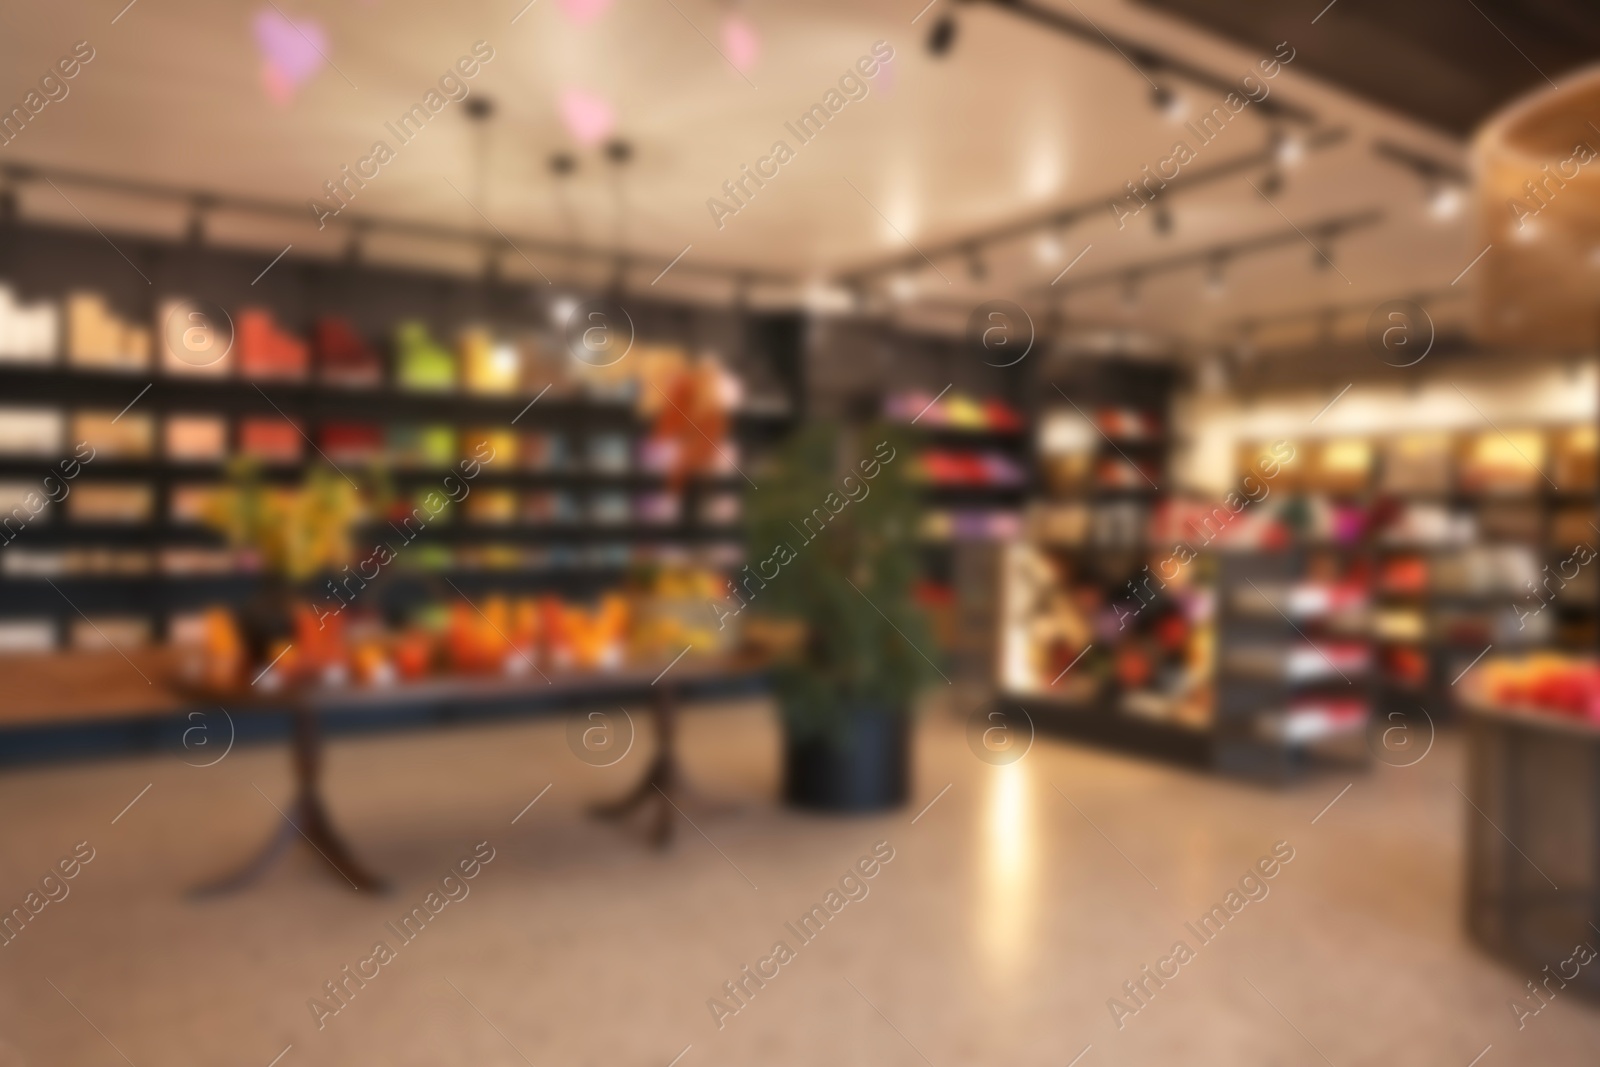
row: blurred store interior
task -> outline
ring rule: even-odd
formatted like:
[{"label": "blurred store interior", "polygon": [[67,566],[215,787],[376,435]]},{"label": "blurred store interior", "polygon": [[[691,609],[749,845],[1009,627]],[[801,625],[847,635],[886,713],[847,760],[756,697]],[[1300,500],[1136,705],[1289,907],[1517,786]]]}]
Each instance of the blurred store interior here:
[{"label": "blurred store interior", "polygon": [[858,3],[329,0],[97,0],[10,10],[0,48],[0,748],[0,1065],[146,1063],[1000,1064],[1589,1064],[1600,1038],[1600,632],[1600,13],[1569,1],[951,0]]}]

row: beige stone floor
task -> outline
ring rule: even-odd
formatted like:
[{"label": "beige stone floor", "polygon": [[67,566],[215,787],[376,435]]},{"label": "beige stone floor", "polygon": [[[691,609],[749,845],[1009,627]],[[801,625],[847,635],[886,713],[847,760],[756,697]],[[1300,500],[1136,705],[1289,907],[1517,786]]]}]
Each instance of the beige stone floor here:
[{"label": "beige stone floor", "polygon": [[[1600,1057],[1600,1009],[1560,998],[1519,1033],[1505,1004],[1526,978],[1477,953],[1460,933],[1461,749],[1447,737],[1415,768],[1375,767],[1313,825],[1350,776],[1320,776],[1285,791],[1264,790],[1043,740],[1017,765],[993,768],[970,755],[956,720],[930,717],[919,736],[914,804],[892,815],[826,820],[775,806],[778,737],[767,706],[756,703],[688,715],[682,738],[691,774],[712,793],[749,800],[746,811],[695,819],[712,843],[686,824],[673,850],[654,855],[629,834],[584,818],[583,805],[619,790],[645,759],[647,744],[610,770],[591,769],[569,754],[559,721],[338,739],[328,755],[332,806],[362,856],[398,883],[385,898],[358,897],[297,855],[256,888],[226,899],[190,903],[182,889],[245,855],[270,826],[288,790],[285,752],[273,746],[237,750],[211,769],[187,767],[176,755],[8,771],[0,775],[0,898],[8,910],[76,841],[89,840],[97,856],[0,957],[0,1066],[230,1065],[307,1064],[653,1067],[715,1065],[1067,1065],[1089,1045],[1081,1066],[1156,1064],[1465,1067],[1489,1045],[1481,1066],[1594,1064]],[[1105,1005],[1280,839],[1296,849],[1264,900],[1251,904],[1119,1032]],[[361,961],[449,864],[485,838],[497,852],[462,900],[449,906],[319,1030],[306,1003],[344,966]],[[881,839],[896,858],[719,1031],[705,1002],[780,939],[800,944],[785,930]],[[549,783],[553,788],[513,825],[512,818]],[[913,824],[912,817],[949,782],[951,788]]]}]

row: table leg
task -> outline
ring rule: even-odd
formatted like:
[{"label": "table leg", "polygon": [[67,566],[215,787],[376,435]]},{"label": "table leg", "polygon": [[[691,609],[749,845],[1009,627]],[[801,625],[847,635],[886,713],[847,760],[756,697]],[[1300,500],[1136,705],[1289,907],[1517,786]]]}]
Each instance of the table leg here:
[{"label": "table leg", "polygon": [[201,896],[230,892],[253,884],[279,859],[297,837],[310,844],[320,857],[353,888],[365,892],[382,892],[386,885],[357,861],[348,846],[334,828],[321,793],[322,738],[315,711],[303,701],[296,700],[293,710],[292,760],[296,783],[296,798],[286,811],[282,811],[278,828],[262,849],[238,870],[196,888],[193,894]]},{"label": "table leg", "polygon": [[654,803],[656,810],[648,836],[650,842],[658,847],[666,846],[672,835],[671,809],[668,799],[679,778],[675,748],[676,698],[671,686],[663,686],[658,690],[650,708],[650,715],[656,739],[656,750],[644,775],[635,787],[617,800],[591,806],[591,814],[601,818],[621,821],[648,803]]},{"label": "table leg", "polygon": [[676,750],[678,698],[679,694],[675,687],[663,685],[657,689],[650,709],[651,719],[657,741],[656,750],[640,782],[631,790],[617,800],[594,805],[589,811],[597,817],[621,821],[649,803],[655,805],[647,836],[651,844],[661,848],[669,843],[674,833],[675,816],[686,806],[714,814],[735,810],[737,806],[703,801],[683,775]]}]

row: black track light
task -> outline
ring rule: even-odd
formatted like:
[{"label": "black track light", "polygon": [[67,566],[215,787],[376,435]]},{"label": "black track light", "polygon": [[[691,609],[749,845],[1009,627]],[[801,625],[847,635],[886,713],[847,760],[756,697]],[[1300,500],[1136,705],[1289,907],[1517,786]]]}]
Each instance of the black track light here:
[{"label": "black track light", "polygon": [[957,34],[957,24],[953,15],[946,14],[936,20],[930,31],[927,43],[928,52],[935,57],[942,57],[948,54],[953,47]]},{"label": "black track light", "polygon": [[631,160],[633,153],[633,146],[628,142],[621,139],[614,139],[607,142],[604,149],[605,155],[609,162],[619,167],[626,164]]},{"label": "black track light", "polygon": [[1183,97],[1168,85],[1157,83],[1152,87],[1150,98],[1152,106],[1167,120],[1175,123],[1183,121],[1186,105]]},{"label": "black track light", "polygon": [[973,282],[982,282],[987,276],[987,267],[978,249],[974,247],[967,251],[967,265],[969,276]]}]

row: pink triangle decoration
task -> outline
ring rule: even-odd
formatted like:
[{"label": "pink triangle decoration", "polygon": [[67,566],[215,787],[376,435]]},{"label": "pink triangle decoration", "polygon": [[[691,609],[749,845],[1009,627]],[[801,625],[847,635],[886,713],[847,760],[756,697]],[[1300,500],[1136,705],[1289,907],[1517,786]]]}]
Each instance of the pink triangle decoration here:
[{"label": "pink triangle decoration", "polygon": [[577,88],[567,88],[560,91],[559,108],[562,120],[572,137],[585,147],[595,145],[606,139],[615,127],[616,118],[614,110],[609,102],[598,96]]}]

